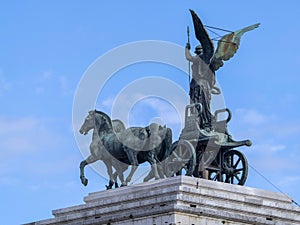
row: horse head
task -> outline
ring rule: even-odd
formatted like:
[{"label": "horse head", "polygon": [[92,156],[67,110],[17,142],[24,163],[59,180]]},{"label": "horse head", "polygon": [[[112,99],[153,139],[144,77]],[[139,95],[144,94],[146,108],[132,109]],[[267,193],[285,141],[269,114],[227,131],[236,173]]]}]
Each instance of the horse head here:
[{"label": "horse head", "polygon": [[107,132],[111,132],[112,130],[112,124],[111,120],[108,115],[103,112],[95,110],[91,110],[88,115],[85,119],[80,129],[80,133],[86,135],[91,129],[95,129],[99,132],[105,131]]},{"label": "horse head", "polygon": [[91,129],[94,129],[95,125],[95,111],[93,110],[91,111],[89,111],[89,113],[87,117],[85,118],[84,122],[81,127],[79,132],[82,134],[86,135]]}]

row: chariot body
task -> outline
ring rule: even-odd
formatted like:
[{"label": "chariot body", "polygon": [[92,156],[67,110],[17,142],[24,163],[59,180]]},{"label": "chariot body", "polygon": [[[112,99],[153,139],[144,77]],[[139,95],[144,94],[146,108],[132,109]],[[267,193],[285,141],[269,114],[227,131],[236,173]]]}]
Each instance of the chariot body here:
[{"label": "chariot body", "polygon": [[[217,110],[214,114],[211,130],[201,129],[199,125],[199,112],[197,109],[201,108],[201,103],[197,103],[186,106],[185,113],[185,125],[180,135],[179,140],[173,143],[171,148],[167,154],[165,170],[167,176],[180,175],[184,174],[190,176],[201,177],[212,180],[234,184],[244,185],[248,172],[248,164],[245,155],[241,152],[234,149],[241,146],[251,146],[251,140],[234,141],[227,131],[227,124],[231,118],[231,113],[229,109],[225,109]],[[227,113],[227,119],[218,121],[218,116],[223,113]]]}]

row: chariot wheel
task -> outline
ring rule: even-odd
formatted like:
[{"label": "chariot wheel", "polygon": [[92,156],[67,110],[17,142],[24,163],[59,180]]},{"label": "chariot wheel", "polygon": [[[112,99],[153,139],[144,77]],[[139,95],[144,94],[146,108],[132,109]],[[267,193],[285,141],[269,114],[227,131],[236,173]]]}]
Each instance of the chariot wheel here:
[{"label": "chariot wheel", "polygon": [[188,141],[186,140],[181,140],[174,142],[172,145],[171,154],[166,158],[165,169],[165,173],[167,177],[171,177],[177,175],[183,175],[192,176],[194,170],[196,165],[196,155],[194,146]]},{"label": "chariot wheel", "polygon": [[244,185],[246,181],[248,173],[248,163],[246,158],[244,154],[243,153],[236,150],[230,150],[224,154],[224,162],[223,167],[225,176],[224,177],[224,182],[233,184]]},{"label": "chariot wheel", "polygon": [[236,150],[230,150],[225,153],[224,154],[223,159],[223,163],[224,164],[220,165],[220,160],[216,159],[213,163],[213,167],[208,168],[208,175],[210,180],[213,180],[227,183],[240,185],[244,185],[246,181],[248,173],[248,163],[246,158],[244,154]]}]

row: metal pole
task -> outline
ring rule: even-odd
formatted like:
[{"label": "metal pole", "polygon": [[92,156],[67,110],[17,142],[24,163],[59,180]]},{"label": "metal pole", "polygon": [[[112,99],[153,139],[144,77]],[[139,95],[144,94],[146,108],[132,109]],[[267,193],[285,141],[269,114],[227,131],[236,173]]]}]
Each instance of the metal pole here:
[{"label": "metal pole", "polygon": [[[190,44],[190,33],[189,26],[187,26],[187,31],[188,41],[189,46]],[[188,66],[189,80],[189,87],[190,85],[190,61],[188,61]]]},{"label": "metal pole", "polygon": [[[188,61],[188,74],[189,72],[188,76],[189,74],[188,81],[188,87],[189,87],[188,91],[190,98],[190,105],[192,102],[191,98],[192,100],[190,93],[191,95],[190,91],[191,85],[191,70],[190,72],[191,68],[190,70],[191,64],[189,60]],[[190,30],[188,25],[187,27],[187,31],[188,43],[191,48],[190,41]]]}]

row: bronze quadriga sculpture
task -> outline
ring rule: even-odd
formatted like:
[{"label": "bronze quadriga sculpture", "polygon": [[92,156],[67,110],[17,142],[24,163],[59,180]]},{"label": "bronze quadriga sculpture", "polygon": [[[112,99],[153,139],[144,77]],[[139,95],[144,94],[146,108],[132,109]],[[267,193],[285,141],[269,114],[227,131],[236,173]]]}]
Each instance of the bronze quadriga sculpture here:
[{"label": "bronze quadriga sculpture", "polygon": [[[81,134],[87,134],[89,130],[93,130],[92,142],[90,146],[91,155],[80,164],[80,176],[82,184],[87,185],[87,180],[84,174],[84,166],[101,159],[106,166],[109,177],[109,184],[106,188],[118,187],[117,178],[121,181],[122,185],[128,185],[139,164],[148,161],[151,165],[151,170],[143,181],[147,181],[152,178],[158,179],[178,175],[194,176],[234,184],[243,185],[246,181],[248,170],[247,160],[243,153],[234,149],[241,146],[251,146],[251,140],[237,141],[233,140],[227,129],[227,124],[231,119],[231,113],[229,109],[220,109],[212,113],[210,107],[211,95],[222,93],[216,85],[215,72],[228,60],[233,57],[239,46],[241,37],[244,33],[257,28],[260,24],[255,24],[225,35],[219,41],[215,52],[213,43],[200,19],[194,11],[190,10],[194,25],[195,35],[200,43],[195,49],[195,56],[190,53],[190,42],[186,43],[185,55],[192,69],[192,77],[189,90],[190,104],[185,109],[185,125],[178,140],[172,143],[172,132],[170,128],[154,123],[146,127],[136,127],[126,128],[121,120],[112,120],[103,112],[95,110],[89,112],[80,130]],[[129,176],[124,178],[123,172],[131,165]],[[227,113],[227,118],[222,121],[217,118],[222,113]]]}]

